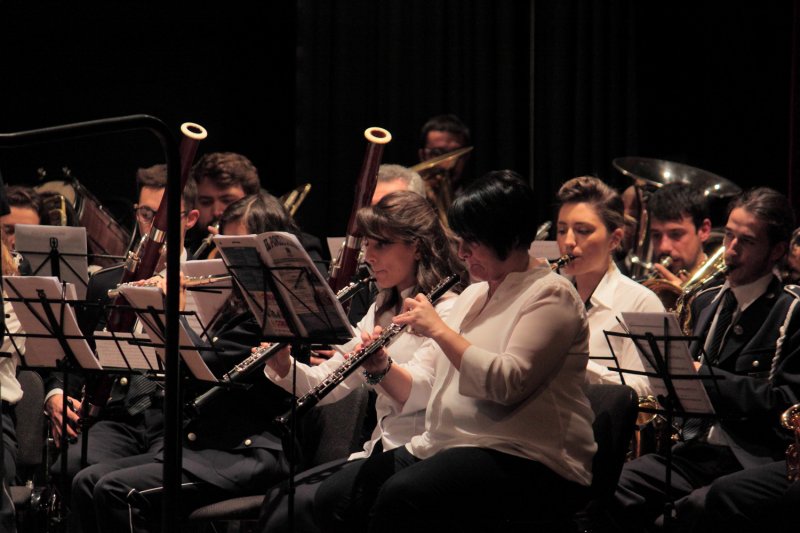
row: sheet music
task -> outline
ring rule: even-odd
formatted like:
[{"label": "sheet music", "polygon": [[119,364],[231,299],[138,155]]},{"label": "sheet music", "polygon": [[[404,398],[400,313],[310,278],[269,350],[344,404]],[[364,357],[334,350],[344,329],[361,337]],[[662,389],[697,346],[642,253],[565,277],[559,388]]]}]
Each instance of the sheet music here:
[{"label": "sheet music", "polygon": [[[262,326],[262,332],[266,338],[287,339],[293,338],[292,329],[286,321],[290,319],[299,336],[335,344],[351,338],[352,334],[346,314],[329,286],[295,236],[284,232],[267,232],[259,235],[235,236],[218,236],[214,239],[224,260],[244,289],[244,293],[252,293],[252,297],[246,296],[249,302],[254,299],[256,306],[250,306]],[[289,316],[284,318],[282,312],[269,288],[265,286],[266,276],[271,274],[274,278],[279,297],[286,305]],[[269,267],[269,272],[264,270],[263,266]]]},{"label": "sheet music", "polygon": [[85,299],[88,277],[87,244],[85,227],[55,226],[47,226],[18,224],[15,228],[15,236],[17,250],[29,261],[34,275],[43,276],[50,276],[54,275],[49,255],[52,247],[56,247],[61,255],[59,267],[61,280],[75,285],[77,296],[81,299]]},{"label": "sheet music", "polygon": [[[68,283],[62,296],[62,283],[56,277],[34,276],[4,276],[5,286],[15,313],[26,336],[18,336],[25,339],[25,347],[24,361],[27,366],[36,367],[55,367],[57,361],[64,357],[64,350],[51,329],[51,325],[40,300],[39,291],[42,291],[45,298],[52,301],[49,304],[55,318],[58,322],[57,326],[67,338],[67,344],[81,367],[87,369],[102,369],[92,350],[78,326],[77,319],[72,305],[64,304],[57,300],[76,300],[74,285]],[[13,301],[19,298],[26,301]]]},{"label": "sheet music", "polygon": [[[644,313],[622,312],[623,321],[632,335],[643,335],[649,332],[656,337],[685,337],[674,313]],[[674,379],[672,382],[681,405],[685,411],[693,413],[714,414],[714,410],[705,388],[703,379]],[[668,343],[668,371],[671,376],[697,374],[689,349],[689,341],[681,339],[668,341],[657,340],[656,345],[663,357],[665,351],[665,347]],[[649,344],[643,340],[634,340],[646,372],[656,373],[652,351]],[[662,378],[650,376],[651,387],[656,396],[666,396],[668,391]],[[665,318],[667,326],[665,335]]]},{"label": "sheet music", "polygon": [[292,332],[283,315],[265,279],[266,274],[258,251],[255,246],[255,234],[246,236],[216,236],[214,241],[224,261],[235,276],[236,282],[240,284],[245,301],[258,321],[266,335],[287,339],[292,337]]},{"label": "sheet music", "polygon": [[[164,309],[164,297],[160,288],[154,287],[123,286],[119,288],[123,295],[135,309],[146,333],[156,347],[154,352],[164,361],[164,338],[163,325],[166,324]],[[179,321],[179,352],[182,359],[196,379],[204,381],[218,381],[214,375],[205,363],[186,330],[184,323]],[[153,310],[155,314],[148,312],[149,308]]]},{"label": "sheet music", "polygon": [[[186,318],[192,328],[200,336],[203,330],[202,325],[208,327],[223,305],[231,296],[233,280],[224,280],[203,285],[194,290],[187,288],[185,312],[195,311],[197,316],[187,314]],[[185,276],[200,277],[227,275],[229,273],[222,259],[213,259],[209,260],[197,260],[184,262],[181,267]]]},{"label": "sheet music", "polygon": [[106,369],[122,369],[127,370],[129,366],[135,370],[148,370],[155,371],[161,369],[155,348],[151,345],[150,339],[147,335],[139,333],[116,332],[112,334],[99,332],[95,334],[96,347],[95,351],[102,366]]}]

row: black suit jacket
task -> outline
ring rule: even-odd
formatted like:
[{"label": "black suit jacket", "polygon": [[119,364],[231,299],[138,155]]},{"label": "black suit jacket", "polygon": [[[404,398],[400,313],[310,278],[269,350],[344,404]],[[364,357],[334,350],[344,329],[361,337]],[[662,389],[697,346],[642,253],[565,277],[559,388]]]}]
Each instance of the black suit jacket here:
[{"label": "black suit jacket", "polygon": [[[707,366],[701,367],[701,375],[713,374],[723,378],[714,382],[705,379],[704,384],[717,414],[722,417],[721,426],[737,459],[747,468],[782,458],[789,440],[788,432],[782,429],[779,422],[780,413],[798,401],[800,394],[800,288],[794,286],[782,287],[777,277],[770,284],[766,292],[745,310],[731,326],[718,358],[710,370]],[[692,311],[697,320],[693,333],[701,338],[692,345],[693,354],[698,355],[721,299],[714,299],[722,289],[718,286],[701,292],[692,304]]]}]

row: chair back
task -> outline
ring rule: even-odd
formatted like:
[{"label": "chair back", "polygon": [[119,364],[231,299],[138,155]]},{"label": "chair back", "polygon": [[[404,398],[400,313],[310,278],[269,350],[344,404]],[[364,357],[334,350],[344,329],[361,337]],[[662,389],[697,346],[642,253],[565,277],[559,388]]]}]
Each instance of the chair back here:
[{"label": "chair back", "polygon": [[367,410],[368,400],[368,389],[361,387],[352,392],[344,398],[334,403],[317,406],[306,414],[301,421],[301,439],[303,451],[303,457],[307,460],[303,467],[308,468],[346,457],[351,453],[360,450],[363,444],[362,432],[363,422]]},{"label": "chair back", "polygon": [[638,396],[632,388],[626,385],[602,384],[589,384],[586,391],[595,416],[593,427],[598,449],[593,460],[592,498],[600,500],[613,496],[632,439],[638,408]]},{"label": "chair back", "polygon": [[23,398],[15,405],[16,417],[16,431],[19,447],[17,457],[17,464],[20,469],[29,468],[34,469],[42,464],[45,441],[46,422],[43,410],[44,394],[44,385],[41,376],[36,372],[29,370],[21,370],[17,376],[23,391]]}]

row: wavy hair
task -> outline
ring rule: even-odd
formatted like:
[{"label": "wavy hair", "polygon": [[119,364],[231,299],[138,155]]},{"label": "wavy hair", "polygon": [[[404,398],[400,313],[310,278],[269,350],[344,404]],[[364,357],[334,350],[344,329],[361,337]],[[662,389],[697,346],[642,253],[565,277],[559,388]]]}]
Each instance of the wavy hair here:
[{"label": "wavy hair", "polygon": [[[427,293],[443,279],[452,274],[458,274],[462,281],[453,292],[459,292],[468,278],[465,267],[457,256],[455,240],[441,223],[436,213],[425,198],[416,193],[408,191],[397,191],[384,196],[376,205],[363,208],[357,212],[357,231],[360,236],[380,241],[398,241],[416,245],[419,253],[415,276],[416,280],[414,291]],[[387,289],[377,314],[381,313],[400,303],[399,291],[394,287]]]}]

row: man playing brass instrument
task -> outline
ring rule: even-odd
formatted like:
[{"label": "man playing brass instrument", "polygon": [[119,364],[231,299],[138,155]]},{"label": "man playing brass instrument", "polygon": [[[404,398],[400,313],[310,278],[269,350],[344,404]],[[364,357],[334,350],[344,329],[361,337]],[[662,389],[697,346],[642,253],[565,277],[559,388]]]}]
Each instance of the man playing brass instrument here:
[{"label": "man playing brass instrument", "polygon": [[[705,196],[699,191],[685,183],[669,183],[652,194],[648,201],[648,207],[650,215],[650,236],[653,247],[654,259],[654,267],[659,277],[679,285],[693,272],[702,265],[706,258],[703,248],[704,244],[710,237],[711,225],[708,206]],[[671,263],[668,268],[660,262],[667,257],[671,257]]]},{"label": "man playing brass instrument", "polygon": [[785,254],[794,219],[792,208],[785,196],[771,189],[759,188],[744,193],[732,202],[725,230],[725,262],[729,269],[726,283],[700,292],[692,305],[693,316],[697,317],[693,333],[700,340],[691,344],[693,356],[704,354],[702,363],[695,363],[699,376],[718,376],[717,380],[702,380],[718,418],[714,421],[692,418],[686,421],[683,432],[684,441],[672,448],[672,476],[669,488],[665,481],[667,458],[661,455],[649,454],[626,464],[621,475],[612,511],[619,524],[632,531],[640,531],[655,521],[663,511],[668,494],[675,498],[674,530],[690,530],[707,505],[707,496],[734,477],[782,458],[786,449],[787,434],[781,427],[777,416],[793,404],[800,395],[800,288],[791,285],[784,288],[773,272],[775,265]]}]

